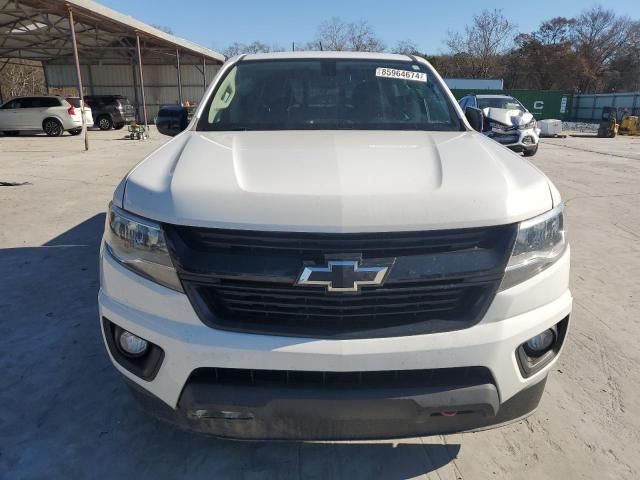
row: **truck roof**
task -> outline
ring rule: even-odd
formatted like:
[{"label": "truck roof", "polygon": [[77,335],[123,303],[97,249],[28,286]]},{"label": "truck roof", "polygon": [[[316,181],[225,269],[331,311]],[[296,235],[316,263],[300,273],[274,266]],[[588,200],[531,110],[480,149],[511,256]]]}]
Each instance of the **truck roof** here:
[{"label": "truck roof", "polygon": [[410,56],[401,54],[358,52],[334,51],[295,51],[293,52],[276,52],[249,54],[242,56],[243,60],[264,60],[287,59],[304,59],[311,58],[320,59],[325,58],[348,59],[357,59],[407,61],[413,61]]}]

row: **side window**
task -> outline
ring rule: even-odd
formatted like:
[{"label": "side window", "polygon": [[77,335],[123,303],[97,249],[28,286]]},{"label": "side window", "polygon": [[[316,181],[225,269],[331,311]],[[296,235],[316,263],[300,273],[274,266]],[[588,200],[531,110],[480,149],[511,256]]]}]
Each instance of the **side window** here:
[{"label": "side window", "polygon": [[46,108],[53,107],[57,107],[61,106],[61,102],[58,98],[44,97],[40,99],[41,105],[41,107]]},{"label": "side window", "polygon": [[472,96],[470,98],[469,96],[468,105],[466,106],[471,107],[478,108],[478,106],[476,101],[476,97]]},{"label": "side window", "polygon": [[459,102],[459,104],[461,108],[463,111],[463,113],[468,105],[468,97],[463,97]]},{"label": "side window", "polygon": [[37,98],[23,98],[21,104],[21,108],[38,108],[40,105],[39,99]]},{"label": "side window", "polygon": [[21,99],[16,99],[9,102],[2,106],[2,109],[15,109],[20,108],[21,104]]}]

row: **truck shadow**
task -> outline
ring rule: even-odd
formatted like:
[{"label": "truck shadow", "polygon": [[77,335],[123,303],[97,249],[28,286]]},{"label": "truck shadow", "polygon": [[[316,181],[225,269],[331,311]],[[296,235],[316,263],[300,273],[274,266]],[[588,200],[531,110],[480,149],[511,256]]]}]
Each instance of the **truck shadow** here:
[{"label": "truck shadow", "polygon": [[0,458],[0,478],[129,478],[133,474],[138,478],[349,478],[374,478],[401,479],[419,476],[443,467],[457,457],[461,445],[448,445],[416,439],[400,442],[317,443],[265,442],[233,442],[182,432],[151,418],[138,409],[120,376],[112,366],[104,348],[98,323],[97,296],[99,286],[98,253],[105,215],[97,214],[39,247],[1,249],[0,255],[0,403],[4,406],[0,421],[2,450]]}]

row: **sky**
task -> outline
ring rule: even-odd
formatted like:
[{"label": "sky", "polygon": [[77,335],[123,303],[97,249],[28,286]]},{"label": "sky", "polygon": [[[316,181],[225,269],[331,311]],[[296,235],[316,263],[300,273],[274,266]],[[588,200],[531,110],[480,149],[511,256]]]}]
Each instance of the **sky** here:
[{"label": "sky", "polygon": [[[365,19],[389,48],[401,40],[409,39],[428,55],[440,53],[446,49],[443,42],[448,31],[462,30],[482,8],[501,8],[506,16],[517,25],[519,32],[530,32],[537,29],[541,21],[557,16],[577,16],[584,8],[597,4],[578,0],[545,0],[497,2],[487,3],[467,0],[421,1],[411,0],[377,1],[371,0],[240,0],[223,2],[219,0],[97,0],[102,4],[147,23],[169,27],[175,35],[192,41],[205,47],[220,51],[233,42],[248,43],[257,40],[289,49],[292,43],[301,44],[314,39],[319,23],[336,15],[347,21]],[[640,5],[637,0],[618,0],[600,3],[622,15],[627,15],[634,19],[640,19]]]}]

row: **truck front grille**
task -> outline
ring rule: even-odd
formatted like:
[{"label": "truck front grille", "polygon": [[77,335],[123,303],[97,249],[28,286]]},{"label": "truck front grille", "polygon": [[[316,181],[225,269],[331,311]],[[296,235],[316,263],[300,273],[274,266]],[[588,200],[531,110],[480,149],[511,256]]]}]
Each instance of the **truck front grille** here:
[{"label": "truck front grille", "polygon": [[[341,234],[235,231],[164,225],[173,259],[190,301],[202,321],[211,327],[243,332],[287,336],[325,338],[369,338],[414,335],[467,328],[480,320],[498,289],[516,232],[516,225],[445,231]],[[383,286],[363,286],[358,294],[329,293],[323,288],[294,285],[304,265],[326,265],[327,260],[354,258],[371,265],[390,265],[390,271]]]}]

